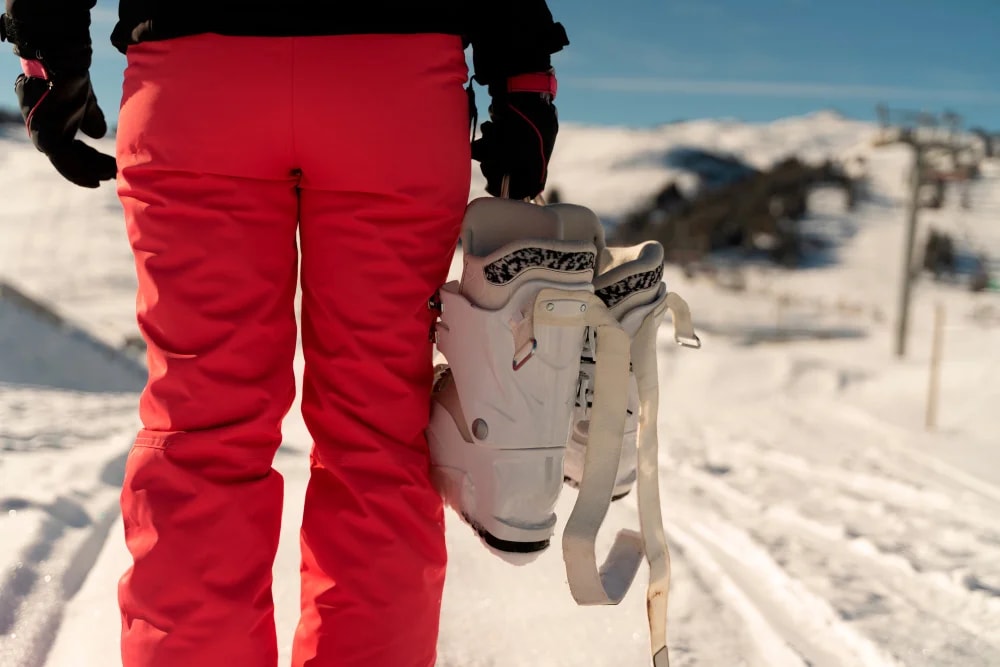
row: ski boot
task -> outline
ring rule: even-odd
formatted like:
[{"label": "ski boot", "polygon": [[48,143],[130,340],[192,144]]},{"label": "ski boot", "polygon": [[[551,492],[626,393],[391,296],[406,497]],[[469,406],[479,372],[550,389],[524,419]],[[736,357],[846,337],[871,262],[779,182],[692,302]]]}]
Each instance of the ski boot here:
[{"label": "ski boot", "polygon": [[461,238],[465,258],[461,280],[447,283],[439,291],[440,318],[435,327],[435,342],[448,363],[437,367],[428,435],[434,481],[445,501],[495,550],[508,553],[534,553],[547,548],[556,522],[554,508],[563,483],[563,463],[580,368],[579,350],[583,347],[587,304],[593,302],[593,280],[599,247],[603,245],[603,232],[595,215],[558,215],[550,208],[512,200],[484,198],[473,201],[467,209]]}]

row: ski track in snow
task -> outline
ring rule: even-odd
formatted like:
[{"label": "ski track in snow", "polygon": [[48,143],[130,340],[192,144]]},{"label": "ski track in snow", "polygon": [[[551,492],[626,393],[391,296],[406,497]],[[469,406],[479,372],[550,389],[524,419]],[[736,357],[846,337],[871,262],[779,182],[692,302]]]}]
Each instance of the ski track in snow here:
[{"label": "ski track in snow", "polygon": [[[762,608],[776,604],[787,612],[783,625],[780,609],[768,615],[808,664],[921,665],[1000,665],[1000,595],[995,583],[1000,571],[1000,535],[997,531],[1000,506],[975,486],[959,496],[951,493],[957,484],[950,474],[936,478],[918,465],[908,478],[905,467],[886,459],[887,452],[865,442],[863,434],[830,428],[837,411],[827,404],[822,409],[804,410],[798,405],[778,423],[793,427],[795,434],[781,434],[780,443],[806,440],[812,447],[823,446],[825,434],[836,433],[842,464],[830,467],[779,450],[780,444],[772,441],[775,421],[755,423],[753,406],[728,424],[740,424],[740,432],[729,433],[692,425],[672,452],[673,462],[663,466],[666,510],[682,543],[699,540],[715,561]],[[891,645],[891,654],[878,648]]]},{"label": "ski track in snow", "polygon": [[[70,428],[60,432],[58,445],[48,437],[24,439],[0,432],[0,489],[0,534],[17,536],[15,542],[0,552],[0,664],[4,667],[42,667],[57,635],[66,606],[88,577],[119,515],[118,498],[135,404],[135,396],[126,394],[95,395],[57,390],[19,390],[0,385],[0,404],[31,405],[30,410],[18,409],[23,423],[44,422],[46,414],[75,415],[81,419],[79,433]],[[29,393],[22,399],[8,402],[4,400],[17,393]],[[0,410],[0,418],[8,423],[9,414]],[[33,441],[37,448],[27,448]]]},{"label": "ski track in snow", "polygon": [[137,393],[144,383],[143,371],[134,361],[52,312],[8,292],[0,301],[0,536],[0,667],[42,667],[56,639],[68,605],[92,571],[119,515],[118,500],[128,446],[137,428]]}]

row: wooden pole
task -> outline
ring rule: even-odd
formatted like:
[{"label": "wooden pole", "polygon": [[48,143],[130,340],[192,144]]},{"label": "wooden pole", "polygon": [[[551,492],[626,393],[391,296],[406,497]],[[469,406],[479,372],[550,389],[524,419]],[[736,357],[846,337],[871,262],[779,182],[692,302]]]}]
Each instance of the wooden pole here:
[{"label": "wooden pole", "polygon": [[914,140],[912,144],[914,153],[913,170],[911,181],[911,199],[909,205],[907,225],[903,257],[903,267],[902,284],[900,289],[898,323],[896,341],[896,356],[901,358],[905,356],[909,322],[909,314],[913,274],[913,254],[920,203],[920,196],[922,177],[923,158],[921,145]]},{"label": "wooden pole", "polygon": [[945,310],[943,304],[937,303],[935,309],[934,327],[930,368],[930,375],[927,400],[925,425],[928,430],[934,430],[937,425],[939,390],[940,367],[942,352],[945,316]]}]

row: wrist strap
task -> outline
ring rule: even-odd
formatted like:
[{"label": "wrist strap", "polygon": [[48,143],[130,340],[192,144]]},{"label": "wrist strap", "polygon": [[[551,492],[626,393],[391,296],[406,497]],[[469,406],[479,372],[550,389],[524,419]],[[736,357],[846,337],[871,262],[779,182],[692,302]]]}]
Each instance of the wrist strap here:
[{"label": "wrist strap", "polygon": [[543,94],[549,94],[554,101],[557,91],[557,80],[554,72],[550,70],[547,72],[536,72],[517,75],[507,78],[507,93],[524,92],[533,92]]}]

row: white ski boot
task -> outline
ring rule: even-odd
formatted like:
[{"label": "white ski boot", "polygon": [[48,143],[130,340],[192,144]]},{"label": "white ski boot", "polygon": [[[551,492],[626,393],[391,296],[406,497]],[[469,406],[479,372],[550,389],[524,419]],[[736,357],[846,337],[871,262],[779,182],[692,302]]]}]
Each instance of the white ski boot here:
[{"label": "white ski boot", "polygon": [[[467,209],[462,236],[464,263],[461,281],[452,281],[440,288],[440,319],[435,328],[435,341],[449,363],[437,369],[428,435],[433,477],[446,502],[474,528],[488,545],[502,552],[531,553],[547,548],[556,522],[554,507],[563,483],[563,462],[578,380],[587,306],[594,301],[592,279],[604,233],[595,215],[558,215],[552,208],[509,200],[484,198],[473,201]],[[564,206],[564,212],[580,207]]]},{"label": "white ski boot", "polygon": [[[656,242],[631,248],[607,249],[598,217],[583,207],[561,204],[542,207],[504,199],[478,199],[468,206],[463,234],[464,268],[461,280],[445,284],[432,304],[441,310],[434,337],[448,363],[437,370],[428,435],[434,481],[448,504],[508,561],[511,553],[536,554],[547,547],[557,521],[553,511],[566,475],[578,484],[577,498],[561,537],[569,591],[580,605],[616,605],[624,598],[644,558],[648,564],[647,610],[653,667],[668,667],[666,629],[670,568],[660,509],[657,422],[659,407],[656,335],[665,311],[673,312],[675,341],[695,348],[699,345],[686,303],[662,283],[663,250]],[[596,543],[613,495],[629,489],[635,479],[640,532],[620,530],[603,564],[598,562]],[[567,446],[576,458],[566,468]]]},{"label": "white ski boot", "polygon": [[[641,321],[666,298],[666,288],[662,282],[664,255],[663,247],[658,242],[650,241],[636,246],[607,248],[600,256],[598,268],[599,274],[594,280],[595,293],[605,304],[633,340]],[[593,399],[594,359],[594,337],[588,336],[583,349],[579,386],[574,410],[573,425],[565,460],[565,478],[572,486],[577,486],[582,478]],[[639,398],[634,372],[629,373],[628,404],[621,458],[615,483],[613,500],[621,499],[631,491],[636,479],[637,441]]]}]

